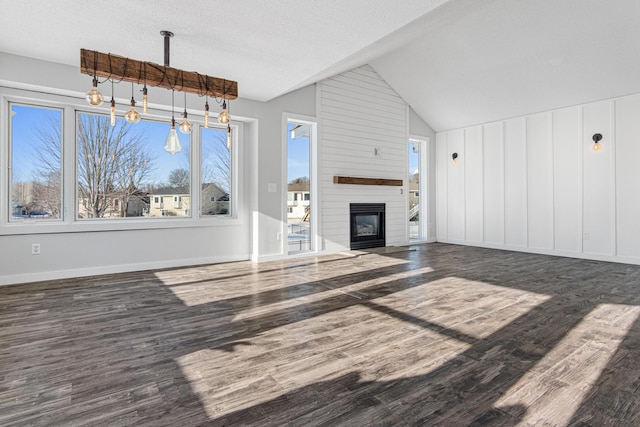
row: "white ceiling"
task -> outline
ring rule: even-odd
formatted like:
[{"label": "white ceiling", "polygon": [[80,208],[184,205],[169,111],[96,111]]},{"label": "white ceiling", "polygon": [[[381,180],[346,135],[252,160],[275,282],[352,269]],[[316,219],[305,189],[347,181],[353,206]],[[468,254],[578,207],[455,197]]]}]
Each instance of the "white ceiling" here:
[{"label": "white ceiling", "polygon": [[171,40],[171,66],[237,81],[240,97],[265,101],[281,95],[364,48],[436,7],[446,0],[404,0],[400,8],[391,0],[246,0],[240,1],[206,0],[173,1],[163,0],[32,0],[26,1],[0,0],[0,51],[67,64],[79,65],[79,50],[83,48],[164,64],[162,30],[170,30],[176,35]]},{"label": "white ceiling", "polygon": [[458,128],[640,92],[640,0],[453,0],[421,19],[421,34],[398,49],[369,63],[436,131]]},{"label": "white ceiling", "polygon": [[640,0],[267,0],[221,1],[213,0],[168,1],[164,0],[55,0],[0,0],[0,51],[78,66],[80,47],[159,63],[163,63],[163,41],[159,32],[166,29],[176,33],[171,42],[171,66],[238,81],[240,97],[265,101],[367,62],[437,131],[461,127],[608,98],[640,92]]}]

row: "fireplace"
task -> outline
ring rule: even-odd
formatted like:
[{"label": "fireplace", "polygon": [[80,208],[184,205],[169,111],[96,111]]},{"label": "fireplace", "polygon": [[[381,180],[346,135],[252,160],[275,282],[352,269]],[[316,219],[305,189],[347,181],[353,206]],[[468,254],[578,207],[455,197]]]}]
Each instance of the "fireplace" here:
[{"label": "fireplace", "polygon": [[351,239],[350,244],[351,249],[360,249],[386,246],[385,233],[385,203],[352,203],[350,206],[350,221]]}]

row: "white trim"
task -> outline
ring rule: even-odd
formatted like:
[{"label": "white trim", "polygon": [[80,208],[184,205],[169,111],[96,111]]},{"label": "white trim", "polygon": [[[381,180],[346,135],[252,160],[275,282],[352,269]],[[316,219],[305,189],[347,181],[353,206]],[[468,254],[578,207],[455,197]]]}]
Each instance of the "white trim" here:
[{"label": "white trim", "polygon": [[[419,238],[415,240],[411,240],[409,229],[409,221],[407,221],[407,240],[408,244],[428,241],[430,236],[428,230],[429,214],[431,205],[429,195],[429,171],[430,173],[428,152],[429,152],[430,137],[410,134],[407,142],[418,142],[420,146],[419,161],[419,168],[420,178],[418,191],[420,195],[419,215],[421,219],[419,225]],[[408,214],[408,206],[409,190],[407,181],[406,190],[406,195],[407,201],[405,205]],[[407,152],[407,159],[406,163],[408,168],[408,149]]]},{"label": "white trim", "polygon": [[197,258],[174,260],[170,262],[166,261],[161,261],[142,263],[113,265],[102,267],[97,267],[73,269],[21,274],[5,276],[0,276],[0,286],[41,281],[55,280],[99,275],[141,271],[191,266],[218,263],[242,261],[250,260],[249,254],[240,256],[221,256]]},{"label": "white trim", "polygon": [[311,247],[309,252],[305,252],[305,254],[316,254],[320,251],[319,216],[318,192],[319,188],[318,141],[318,126],[316,117],[303,115],[294,113],[282,112],[282,169],[281,173],[282,179],[281,203],[282,211],[281,240],[281,253],[285,256],[293,256],[288,254],[287,223],[288,169],[288,126],[289,122],[297,122],[307,124],[311,126],[310,135],[309,149],[310,155],[310,208],[311,226],[309,231],[311,239]]}]

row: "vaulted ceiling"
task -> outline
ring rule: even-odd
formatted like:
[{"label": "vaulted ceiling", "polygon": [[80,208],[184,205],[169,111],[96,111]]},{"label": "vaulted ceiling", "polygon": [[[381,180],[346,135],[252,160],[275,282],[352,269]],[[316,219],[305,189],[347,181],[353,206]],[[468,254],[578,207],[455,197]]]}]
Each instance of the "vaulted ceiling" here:
[{"label": "vaulted ceiling", "polygon": [[27,2],[0,0],[0,51],[78,66],[80,47],[159,63],[163,63],[163,41],[159,31],[168,29],[176,34],[171,41],[171,66],[238,81],[240,97],[264,101],[368,62],[437,132],[592,101],[640,92],[640,0],[414,0],[398,2],[383,0],[318,1],[280,0],[213,1],[209,0],[174,1],[76,0],[31,0]]}]

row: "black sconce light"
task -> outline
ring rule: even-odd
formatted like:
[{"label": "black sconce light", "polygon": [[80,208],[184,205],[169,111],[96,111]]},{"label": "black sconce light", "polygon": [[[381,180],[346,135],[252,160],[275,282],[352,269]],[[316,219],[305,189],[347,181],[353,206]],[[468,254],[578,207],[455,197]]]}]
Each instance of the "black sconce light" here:
[{"label": "black sconce light", "polygon": [[455,151],[452,155],[452,165],[457,165],[457,163],[458,153],[456,152]]},{"label": "black sconce light", "polygon": [[598,151],[601,148],[599,143],[602,139],[603,138],[601,134],[599,133],[595,133],[592,138],[594,142],[593,149],[594,151]]}]

